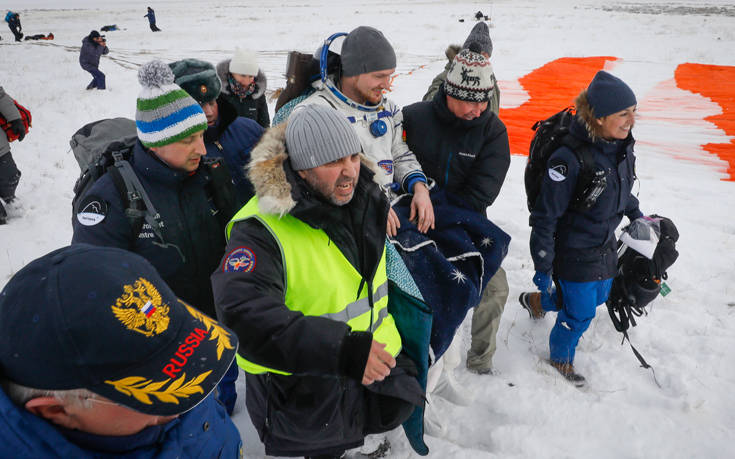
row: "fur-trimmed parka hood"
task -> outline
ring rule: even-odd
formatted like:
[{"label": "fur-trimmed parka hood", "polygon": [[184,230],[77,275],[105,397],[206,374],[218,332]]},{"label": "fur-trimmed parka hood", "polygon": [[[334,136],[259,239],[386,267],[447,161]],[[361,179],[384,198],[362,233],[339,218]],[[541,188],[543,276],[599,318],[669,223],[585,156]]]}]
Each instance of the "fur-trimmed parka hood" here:
[{"label": "fur-trimmed parka hood", "polygon": [[448,60],[446,67],[448,69],[451,65],[455,56],[461,51],[461,46],[456,44],[450,44],[445,51],[445,54]]},{"label": "fur-trimmed parka hood", "polygon": [[[249,165],[248,177],[253,185],[255,193],[258,197],[259,210],[264,213],[275,214],[282,216],[290,212],[297,204],[294,194],[294,185],[287,175],[284,164],[288,157],[285,137],[287,122],[268,129],[263,135],[261,139],[251,152],[251,160]],[[365,177],[363,170],[368,170],[366,179],[371,180],[378,169],[377,165],[361,153],[361,168],[360,181]]]},{"label": "fur-trimmed parka hood", "polygon": [[[230,72],[229,71],[231,59],[227,59],[218,63],[216,66],[217,73],[222,83],[222,87],[221,92],[225,94],[231,94],[228,77]],[[251,96],[253,99],[257,99],[265,94],[267,87],[267,79],[263,71],[259,69],[255,79],[256,87],[255,91]]]}]

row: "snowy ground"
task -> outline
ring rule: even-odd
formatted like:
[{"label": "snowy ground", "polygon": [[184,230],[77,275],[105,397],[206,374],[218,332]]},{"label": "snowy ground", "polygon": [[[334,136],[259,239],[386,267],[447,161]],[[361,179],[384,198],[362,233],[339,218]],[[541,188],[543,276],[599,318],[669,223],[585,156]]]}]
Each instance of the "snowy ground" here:
[{"label": "snowy ground", "polygon": [[[521,180],[525,157],[514,156],[505,186],[488,216],[514,237],[505,264],[511,291],[499,333],[495,363],[499,376],[474,376],[459,367],[455,375],[474,403],[459,407],[439,398],[434,402],[449,426],[444,438],[426,437],[433,458],[471,458],[504,457],[646,458],[734,457],[735,422],[735,230],[735,182],[724,181],[726,164],[702,150],[700,144],[729,142],[725,133],[703,118],[720,113],[721,107],[707,98],[660,83],[672,80],[675,67],[686,62],[734,66],[735,62],[735,3],[724,1],[690,2],[629,2],[504,1],[473,3],[438,1],[300,1],[262,1],[255,7],[232,1],[205,2],[121,0],[113,3],[87,0],[26,0],[2,6],[19,10],[25,34],[54,32],[55,41],[14,43],[8,30],[0,26],[0,86],[33,111],[33,129],[25,141],[11,145],[23,176],[18,192],[23,214],[0,228],[0,286],[30,260],[69,242],[72,188],[79,171],[68,145],[69,136],[84,123],[104,117],[134,116],[138,65],[150,59],[202,58],[214,63],[229,56],[236,45],[255,49],[272,88],[283,87],[286,51],[295,49],[311,53],[327,35],[365,24],[380,28],[397,49],[398,73],[391,95],[401,106],[418,100],[435,74],[443,68],[445,46],[464,41],[478,9],[492,17],[493,64],[502,88],[502,104],[506,109],[523,103],[527,98],[517,79],[548,62],[563,56],[619,56],[611,71],[626,80],[638,95],[640,118],[635,130],[640,184],[637,188],[643,212],[670,216],[680,229],[680,258],[669,271],[672,295],[658,299],[630,336],[656,372],[659,388],[648,370],[641,369],[627,346],[623,347],[603,307],[580,344],[575,365],[588,378],[590,388],[582,392],[561,380],[543,361],[548,355],[547,336],[554,319],[553,314],[534,324],[515,302],[519,293],[532,287],[525,197]],[[106,24],[116,24],[124,30],[107,33],[110,55],[102,60],[101,69],[107,74],[108,92],[85,92],[90,77],[77,66],[78,48],[84,35]],[[246,457],[263,458],[263,449],[251,426],[244,405],[239,404],[234,419],[242,431]],[[399,431],[391,432],[391,458],[416,457]],[[155,8],[162,33],[152,34],[143,15],[148,4]],[[468,323],[460,331],[463,351],[469,340]]]}]

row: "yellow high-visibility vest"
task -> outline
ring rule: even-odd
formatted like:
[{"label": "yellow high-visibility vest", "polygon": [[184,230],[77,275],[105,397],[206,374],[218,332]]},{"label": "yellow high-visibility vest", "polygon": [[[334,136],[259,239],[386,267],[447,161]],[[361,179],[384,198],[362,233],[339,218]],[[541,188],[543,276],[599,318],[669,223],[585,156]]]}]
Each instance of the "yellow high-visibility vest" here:
[{"label": "yellow high-visibility vest", "polygon": [[[392,316],[388,312],[388,289],[385,247],[373,280],[373,309],[370,308],[366,282],[360,288],[363,278],[325,233],[288,214],[282,217],[272,214],[261,213],[258,208],[258,196],[251,199],[232,219],[227,225],[226,236],[228,240],[234,223],[254,217],[266,227],[277,242],[281,253],[284,270],[285,304],[289,309],[300,312],[307,316],[318,316],[345,323],[355,331],[372,331],[374,340],[387,345],[385,350],[395,357],[401,351],[401,339]],[[284,371],[265,367],[250,361],[237,354],[238,365],[250,374],[260,374],[267,371],[280,374],[290,374]]]}]

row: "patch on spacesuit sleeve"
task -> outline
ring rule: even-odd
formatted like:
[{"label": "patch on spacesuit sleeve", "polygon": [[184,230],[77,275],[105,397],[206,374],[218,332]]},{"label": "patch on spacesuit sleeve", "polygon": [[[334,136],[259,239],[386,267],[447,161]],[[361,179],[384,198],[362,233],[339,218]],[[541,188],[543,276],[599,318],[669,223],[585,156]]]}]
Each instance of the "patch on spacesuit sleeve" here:
[{"label": "patch on spacesuit sleeve", "polygon": [[386,175],[390,175],[393,174],[393,161],[391,160],[383,160],[378,162],[378,165],[385,171]]},{"label": "patch on spacesuit sleeve", "polygon": [[83,199],[78,208],[79,210],[76,215],[77,220],[81,225],[88,226],[93,226],[102,222],[106,217],[109,207],[106,201],[99,197],[94,195],[89,195]]},{"label": "patch on spacesuit sleeve", "polygon": [[235,249],[230,252],[225,259],[222,266],[222,272],[252,272],[256,265],[256,256],[250,248],[242,246]]}]

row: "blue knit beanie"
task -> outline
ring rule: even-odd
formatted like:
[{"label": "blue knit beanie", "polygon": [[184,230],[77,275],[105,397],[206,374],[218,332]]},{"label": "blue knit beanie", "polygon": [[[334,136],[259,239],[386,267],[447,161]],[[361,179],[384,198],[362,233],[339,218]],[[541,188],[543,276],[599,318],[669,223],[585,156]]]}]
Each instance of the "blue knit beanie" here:
[{"label": "blue knit beanie", "polygon": [[587,99],[594,112],[594,118],[601,118],[620,111],[637,104],[636,98],[631,88],[624,82],[620,79],[604,71],[599,71],[592,80],[587,89]]}]

